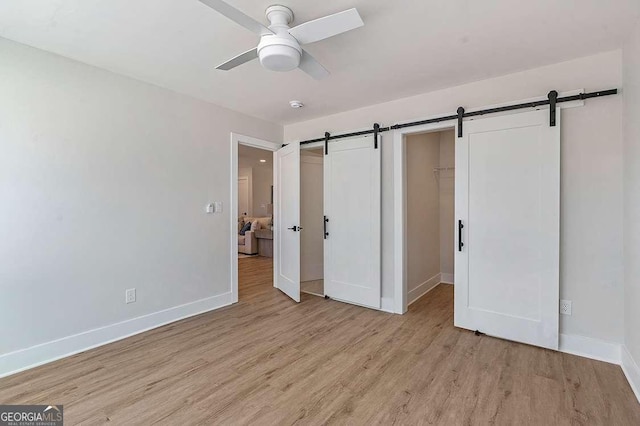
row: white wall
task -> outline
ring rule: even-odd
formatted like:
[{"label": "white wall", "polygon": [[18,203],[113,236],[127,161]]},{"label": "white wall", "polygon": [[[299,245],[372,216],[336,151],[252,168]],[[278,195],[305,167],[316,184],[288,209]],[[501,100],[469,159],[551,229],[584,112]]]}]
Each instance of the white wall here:
[{"label": "white wall", "polygon": [[[247,197],[248,205],[246,212],[249,217],[253,216],[253,169],[250,167],[238,167],[238,178],[247,178],[247,189],[248,193]],[[240,200],[237,201],[239,206],[238,211],[239,216],[243,215],[244,213],[240,207]]]},{"label": "white wall", "polygon": [[625,284],[625,344],[636,365],[636,389],[637,395],[640,399],[640,371],[637,366],[640,365],[640,22],[623,49],[624,101],[624,137],[625,141],[624,148],[624,232]]},{"label": "white wall", "polygon": [[[55,55],[0,39],[0,286],[0,355],[226,293],[230,291],[229,217],[230,183],[230,131],[274,141],[282,141],[282,127]],[[223,214],[205,215],[203,206],[214,199],[226,202]],[[0,375],[12,369],[24,367],[16,357],[9,366],[8,357],[0,357]],[[125,288],[137,287],[137,303],[124,304]],[[56,354],[46,352],[46,344],[30,362],[36,363]]]},{"label": "white wall", "polygon": [[439,167],[440,153],[440,133],[423,133],[408,136],[405,141],[406,151],[406,190],[407,198],[406,225],[407,287],[409,304],[439,282],[440,266],[440,214],[438,181],[432,169]]},{"label": "white wall", "polygon": [[[247,176],[249,179],[249,203],[248,216],[253,217],[263,217],[271,215],[267,211],[267,204],[271,204],[271,187],[273,184],[273,173],[272,152],[257,148],[242,146],[242,150],[238,156],[238,177]],[[266,161],[263,163],[258,160],[263,157]]]},{"label": "white wall", "polygon": [[323,156],[310,153],[305,149],[301,153],[301,160],[300,173],[301,177],[300,188],[300,197],[301,201],[300,210],[301,225],[304,229],[301,233],[300,273],[302,282],[323,279],[324,273],[324,235],[323,164]]},{"label": "white wall", "polygon": [[[444,170],[439,173],[438,179],[439,183],[440,226],[440,270],[442,274],[442,280],[453,283],[454,266],[455,204],[455,170]],[[442,168],[448,167],[452,169],[455,165],[455,131],[453,130],[439,132],[440,156],[439,166]]]},{"label": "white wall", "polygon": [[[262,217],[269,216],[266,205],[271,203],[271,187],[273,184],[273,168],[271,164],[265,164],[264,167],[258,166],[253,168],[252,179],[252,203],[253,215],[257,217]],[[270,152],[268,155],[272,155]]]},{"label": "white wall", "polygon": [[[620,342],[623,338],[622,225],[622,96],[588,100],[585,106],[564,111],[562,133],[561,298],[573,300],[573,315],[561,319],[561,332]],[[617,50],[492,79],[477,82],[285,126],[285,140],[316,138],[328,131],[333,134],[371,127],[375,121],[385,125],[453,112],[461,105],[468,109],[546,95],[549,90],[567,91],[575,89],[596,90],[621,86],[621,51]],[[382,245],[382,304],[388,306],[393,297],[393,167],[392,132],[382,136]]]}]

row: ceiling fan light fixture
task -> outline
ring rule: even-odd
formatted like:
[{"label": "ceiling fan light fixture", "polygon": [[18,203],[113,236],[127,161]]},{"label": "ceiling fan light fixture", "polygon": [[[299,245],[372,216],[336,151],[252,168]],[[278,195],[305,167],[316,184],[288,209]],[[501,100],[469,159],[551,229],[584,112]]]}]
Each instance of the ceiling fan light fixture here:
[{"label": "ceiling fan light fixture", "polygon": [[294,70],[299,66],[302,54],[302,50],[294,39],[291,40],[284,36],[276,35],[267,35],[262,37],[257,49],[259,58],[261,65],[269,70],[282,72]]},{"label": "ceiling fan light fixture", "polygon": [[289,71],[298,68],[317,80],[321,80],[330,74],[314,57],[300,46],[317,42],[360,27],[364,25],[363,21],[355,8],[336,13],[299,24],[293,27],[288,26],[294,20],[294,15],[291,9],[282,5],[270,5],[265,12],[270,25],[266,26],[227,3],[228,0],[199,0],[201,2],[260,37],[260,41],[257,47],[246,51],[217,66],[216,69],[227,71],[239,66],[254,59],[258,59],[264,68],[274,71]]}]

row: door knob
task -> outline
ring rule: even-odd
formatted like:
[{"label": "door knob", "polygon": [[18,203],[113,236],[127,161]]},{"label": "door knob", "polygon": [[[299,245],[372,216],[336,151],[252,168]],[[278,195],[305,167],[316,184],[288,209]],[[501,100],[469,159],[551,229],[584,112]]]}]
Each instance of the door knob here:
[{"label": "door knob", "polygon": [[291,227],[290,227],[286,229],[293,230],[295,233],[298,229],[298,227],[294,225],[295,226]]}]

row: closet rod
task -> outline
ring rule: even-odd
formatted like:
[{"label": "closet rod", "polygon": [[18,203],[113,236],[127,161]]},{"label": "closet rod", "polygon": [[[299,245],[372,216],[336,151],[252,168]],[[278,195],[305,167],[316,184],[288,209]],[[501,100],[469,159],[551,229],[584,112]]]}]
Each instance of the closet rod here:
[{"label": "closet rod", "polygon": [[[542,106],[549,105],[551,101],[548,97],[547,99],[498,107],[475,111],[465,112],[462,114],[462,118],[473,117],[488,114],[528,108],[536,108]],[[459,114],[453,114],[440,117],[424,120],[398,124],[386,127],[379,127],[378,132],[384,132],[403,128],[459,119]],[[568,102],[618,94],[618,89],[609,89],[600,91],[585,93],[562,97],[555,99],[556,103]],[[328,136],[327,141],[345,138],[373,134],[377,130],[372,129]],[[300,144],[307,144],[321,142],[325,142],[325,137],[301,141]]]}]

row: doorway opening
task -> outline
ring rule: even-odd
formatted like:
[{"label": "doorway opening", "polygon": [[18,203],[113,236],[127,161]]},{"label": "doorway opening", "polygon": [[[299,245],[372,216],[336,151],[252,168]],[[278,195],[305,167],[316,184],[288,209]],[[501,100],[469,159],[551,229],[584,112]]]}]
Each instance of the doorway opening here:
[{"label": "doorway opening", "polygon": [[454,284],[453,264],[455,240],[455,231],[451,225],[455,220],[455,195],[456,127],[448,123],[437,122],[418,126],[410,130],[399,130],[394,133],[394,211],[394,234],[400,237],[394,240],[394,275],[395,279],[393,313],[402,314],[406,312],[410,303],[414,302],[441,283]]},{"label": "doorway opening", "polygon": [[274,218],[273,206],[274,152],[280,148],[281,144],[267,141],[231,132],[230,145],[230,180],[231,184],[229,212],[229,248],[231,268],[230,289],[232,303],[237,303],[241,297],[245,300],[257,292],[268,291],[273,288],[273,266],[278,257],[273,248]]},{"label": "doorway opening", "polygon": [[272,290],[273,264],[273,155],[271,151],[255,147],[239,144],[238,150],[237,211],[237,242],[239,299],[244,300],[243,296]]},{"label": "doorway opening", "polygon": [[324,205],[323,151],[321,147],[311,149],[301,149],[300,158],[300,223],[304,228],[300,235],[300,292],[318,296],[324,296],[324,236],[325,228]]},{"label": "doorway opening", "polygon": [[405,136],[406,204],[406,223],[405,232],[407,273],[407,304],[410,305],[441,284],[454,284],[454,252],[455,212],[454,208],[455,170],[455,134],[453,129],[416,133]]}]

